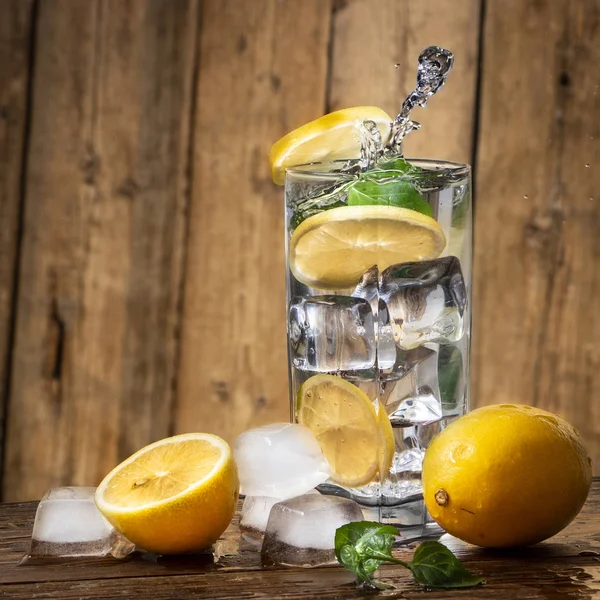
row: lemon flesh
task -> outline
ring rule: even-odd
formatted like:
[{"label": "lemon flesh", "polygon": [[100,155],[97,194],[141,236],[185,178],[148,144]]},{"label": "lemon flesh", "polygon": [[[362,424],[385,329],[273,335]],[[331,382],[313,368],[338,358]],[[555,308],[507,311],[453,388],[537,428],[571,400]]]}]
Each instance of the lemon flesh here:
[{"label": "lemon flesh", "polygon": [[111,523],[138,547],[160,554],[169,554],[202,550],[212,545],[229,525],[236,507],[239,486],[236,467],[228,444],[217,436],[206,434],[184,434],[156,442],[138,451],[108,474],[97,489],[95,499],[98,508]]},{"label": "lemon flesh", "polygon": [[380,403],[378,413],[378,421],[380,433],[380,454],[379,473],[382,480],[386,478],[392,465],[395,452],[395,437],[392,425],[384,408]]},{"label": "lemon flesh", "polygon": [[433,439],[425,454],[422,475],[425,505],[436,522],[449,533],[469,543],[487,547],[518,547],[540,542],[556,534],[573,520],[585,502],[591,483],[592,472],[591,463],[579,433],[561,417],[540,409],[523,405],[492,405],[475,410],[456,420]]},{"label": "lemon flesh", "polygon": [[379,472],[380,464],[389,462],[389,450],[381,451],[382,444],[389,440],[389,434],[383,421],[379,421],[375,408],[367,395],[356,386],[334,375],[319,374],[310,378],[301,386],[298,396],[298,421],[309,428],[315,436],[332,470],[331,481],[347,487],[360,487],[373,481]]},{"label": "lemon flesh", "polygon": [[433,259],[440,256],[446,244],[446,238],[440,225],[431,217],[406,208],[390,206],[342,206],[313,215],[301,223],[292,234],[289,246],[289,262],[291,271],[298,280],[310,287],[322,289],[344,289],[357,284],[365,271],[374,266],[381,270],[398,263]]},{"label": "lemon flesh", "polygon": [[367,120],[375,122],[384,140],[389,136],[392,118],[380,108],[369,106],[360,106],[340,110],[327,114],[296,129],[284,136],[273,145],[270,152],[270,162],[273,179],[276,184],[284,185],[286,168],[309,163],[324,162],[340,159],[356,158],[360,156],[360,124]]}]

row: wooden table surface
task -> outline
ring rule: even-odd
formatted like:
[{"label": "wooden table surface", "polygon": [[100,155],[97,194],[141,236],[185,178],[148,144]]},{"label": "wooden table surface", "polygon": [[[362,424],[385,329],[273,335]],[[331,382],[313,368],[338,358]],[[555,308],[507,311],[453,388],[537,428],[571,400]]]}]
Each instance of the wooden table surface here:
[{"label": "wooden table surface", "polygon": [[[306,569],[262,568],[258,551],[241,540],[236,518],[216,547],[218,561],[211,554],[164,558],[152,561],[135,554],[124,560],[110,559],[65,560],[51,565],[17,565],[27,549],[37,503],[0,504],[0,598],[14,599],[53,598],[63,599],[134,598],[153,600],[199,598],[224,599],[291,599],[331,599],[376,598],[378,594],[356,590],[352,574],[339,567]],[[472,572],[482,574],[488,582],[485,586],[467,590],[425,590],[413,581],[409,573],[398,566],[381,567],[379,579],[396,587],[380,596],[411,599],[418,597],[434,600],[450,598],[473,599],[571,599],[585,599],[600,596],[600,479],[595,479],[587,502],[577,519],[561,533],[543,544],[516,551],[494,551],[479,549],[444,535],[442,541],[453,550]],[[410,550],[398,549],[397,556],[409,556]]]}]

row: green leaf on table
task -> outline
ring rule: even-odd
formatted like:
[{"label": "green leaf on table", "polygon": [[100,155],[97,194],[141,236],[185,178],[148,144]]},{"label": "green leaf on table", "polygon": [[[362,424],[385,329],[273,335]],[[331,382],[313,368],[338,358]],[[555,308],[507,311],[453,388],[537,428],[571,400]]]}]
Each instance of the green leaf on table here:
[{"label": "green leaf on table", "polygon": [[410,567],[416,581],[430,587],[455,588],[470,587],[483,583],[483,578],[474,576],[470,573],[446,546],[436,541],[428,541],[419,545],[414,554]]},{"label": "green leaf on table", "polygon": [[348,200],[348,205],[378,205],[393,206],[411,209],[431,217],[433,213],[432,207],[425,201],[416,188],[410,182],[391,179],[385,180],[381,179],[377,180],[372,179],[374,173],[369,173],[369,178],[362,179],[353,184],[349,191]]},{"label": "green leaf on table", "polygon": [[469,587],[477,585],[482,582],[482,578],[472,576],[451,552],[439,542],[425,542],[418,547],[410,564],[392,556],[392,549],[395,537],[399,532],[395,527],[374,522],[363,521],[351,523],[338,528],[335,537],[335,553],[339,563],[355,574],[360,583],[380,589],[385,589],[390,586],[373,580],[371,576],[382,563],[387,562],[400,565],[411,570],[416,581],[430,587]]},{"label": "green leaf on table", "polygon": [[374,522],[364,521],[351,523],[337,529],[335,537],[335,553],[338,560],[342,565],[354,573],[361,582],[371,585],[375,585],[370,576],[384,561],[394,560],[391,551],[395,535],[398,535],[398,531],[395,527]]}]

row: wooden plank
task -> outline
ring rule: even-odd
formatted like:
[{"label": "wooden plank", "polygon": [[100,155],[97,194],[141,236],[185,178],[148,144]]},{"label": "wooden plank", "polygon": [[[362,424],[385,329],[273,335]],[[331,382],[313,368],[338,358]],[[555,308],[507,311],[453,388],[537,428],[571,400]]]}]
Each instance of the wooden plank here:
[{"label": "wooden plank", "polygon": [[[210,556],[192,555],[145,560],[136,555],[121,561],[110,559],[65,560],[51,565],[14,566],[18,556],[25,551],[36,503],[0,505],[0,583],[4,598],[30,598],[36,593],[50,598],[111,597],[125,594],[129,597],[176,598],[200,597],[223,598],[251,597],[256,598],[364,598],[364,592],[354,587],[351,574],[339,568],[297,569],[261,568],[257,549],[243,548],[237,523],[233,523],[219,543],[226,544],[231,554],[219,558],[215,564]],[[488,581],[485,587],[462,591],[450,590],[426,590],[414,583],[406,571],[396,566],[385,566],[379,570],[380,579],[397,587],[395,593],[407,598],[425,597],[440,600],[448,598],[498,598],[509,599],[559,597],[563,594],[583,597],[596,591],[600,565],[597,560],[600,543],[597,538],[597,521],[600,508],[600,482],[597,478],[593,483],[588,501],[575,521],[561,533],[547,542],[527,548],[502,552],[480,549],[445,535],[442,539],[469,569],[484,575]],[[413,549],[397,548],[394,552],[398,558],[409,560]]]},{"label": "wooden plank", "polygon": [[8,424],[5,499],[38,499],[47,488],[60,484],[97,484],[102,476],[121,459],[145,443],[169,434],[182,266],[187,181],[186,176],[197,22],[197,2],[159,0],[140,2],[120,0],[81,2],[46,0],[40,4],[26,198],[13,381]]},{"label": "wooden plank", "polygon": [[481,119],[477,176],[475,317],[473,398],[476,405],[504,402],[522,402],[560,413],[579,428],[587,443],[599,474],[600,456],[600,320],[596,317],[600,287],[600,195],[600,101],[598,71],[600,60],[600,6],[596,0],[542,2],[498,1],[488,2],[485,26]]},{"label": "wooden plank", "polygon": [[0,483],[2,479],[4,437],[4,422],[9,356],[13,325],[15,271],[17,263],[19,226],[22,192],[23,147],[25,143],[28,96],[27,92],[30,79],[29,60],[33,22],[33,0],[8,0],[0,2],[0,222],[0,415]]},{"label": "wooden plank", "polygon": [[[416,84],[417,55],[427,46],[436,45],[448,48],[455,54],[455,65],[444,89],[433,99],[425,110],[415,109],[413,117],[422,124],[422,131],[411,134],[404,143],[406,156],[446,159],[470,163],[472,156],[477,71],[480,0],[422,0],[418,3],[407,0],[345,0],[338,2],[333,24],[333,57],[330,90],[330,106],[332,110],[355,105],[381,105],[393,118],[399,111],[403,100]],[[400,64],[398,70],[393,69],[395,64]]]},{"label": "wooden plank", "polygon": [[[235,600],[245,597],[260,600],[329,600],[358,600],[377,596],[357,588],[351,573],[339,567],[306,571],[281,569],[231,575],[223,571],[202,575],[172,575],[124,580],[114,579],[71,582],[10,585],[3,590],[3,598],[14,600],[31,600],[33,594],[43,594],[44,598],[89,600],[121,597],[125,592],[128,599],[185,600],[193,598],[216,600]],[[540,600],[550,598],[591,598],[596,595],[600,567],[593,557],[585,556],[562,561],[542,559],[534,563],[500,558],[493,564],[472,562],[467,566],[486,577],[487,584],[473,589],[455,590],[429,589],[413,582],[409,573],[401,566],[383,567],[378,580],[394,587],[386,597],[406,599],[447,600],[459,598],[463,600]]]},{"label": "wooden plank", "polygon": [[286,354],[283,189],[275,186],[270,179],[268,155],[271,144],[286,132],[324,113],[330,2],[322,0],[258,0],[243,3],[237,0],[208,0],[203,3],[201,47],[192,196],[189,215],[189,226],[176,423],[177,431],[201,430],[215,432],[230,441],[243,429],[267,422],[289,419]]}]

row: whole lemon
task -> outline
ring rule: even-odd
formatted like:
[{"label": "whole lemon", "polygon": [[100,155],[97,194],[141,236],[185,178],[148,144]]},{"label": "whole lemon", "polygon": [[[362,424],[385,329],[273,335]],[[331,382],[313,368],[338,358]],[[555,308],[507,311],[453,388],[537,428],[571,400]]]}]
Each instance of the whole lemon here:
[{"label": "whole lemon", "polygon": [[530,406],[502,404],[479,408],[456,420],[433,439],[425,455],[422,473],[425,503],[433,519],[449,533],[469,543],[487,547],[515,547],[533,544],[555,535],[573,520],[585,502],[591,484],[592,474],[591,461],[576,429],[559,416]]}]

